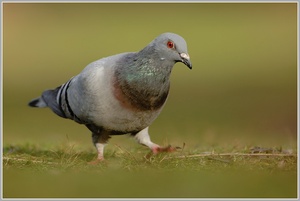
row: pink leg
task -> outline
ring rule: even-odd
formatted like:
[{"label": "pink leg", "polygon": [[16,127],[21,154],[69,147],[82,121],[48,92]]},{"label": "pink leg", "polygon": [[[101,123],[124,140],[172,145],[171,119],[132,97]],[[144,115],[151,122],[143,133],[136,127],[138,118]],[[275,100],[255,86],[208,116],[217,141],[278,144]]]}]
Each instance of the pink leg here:
[{"label": "pink leg", "polygon": [[104,148],[106,144],[100,143],[96,143],[95,145],[97,149],[98,154],[97,159],[96,159],[88,163],[94,165],[101,163],[100,162],[104,161],[104,157],[103,152],[104,154]]}]

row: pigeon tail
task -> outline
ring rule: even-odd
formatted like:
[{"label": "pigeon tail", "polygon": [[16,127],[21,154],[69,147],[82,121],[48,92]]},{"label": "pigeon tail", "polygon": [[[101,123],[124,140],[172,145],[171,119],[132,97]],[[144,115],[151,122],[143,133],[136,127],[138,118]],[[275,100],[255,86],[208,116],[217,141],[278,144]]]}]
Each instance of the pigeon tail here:
[{"label": "pigeon tail", "polygon": [[40,97],[37,98],[32,100],[27,104],[31,107],[36,107],[40,108],[47,107],[47,104],[43,101],[44,100]]},{"label": "pigeon tail", "polygon": [[36,107],[41,108],[48,107],[56,114],[61,117],[66,118],[66,114],[65,113],[57,102],[57,96],[59,91],[61,87],[57,87],[56,89],[52,90],[47,90],[42,93],[42,96],[35,99],[34,99],[27,104],[32,107]]}]

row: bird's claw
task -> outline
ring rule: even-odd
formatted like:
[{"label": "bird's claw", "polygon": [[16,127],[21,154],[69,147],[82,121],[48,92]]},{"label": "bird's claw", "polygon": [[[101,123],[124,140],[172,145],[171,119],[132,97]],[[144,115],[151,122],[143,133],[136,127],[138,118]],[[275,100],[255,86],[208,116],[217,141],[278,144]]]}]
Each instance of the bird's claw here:
[{"label": "bird's claw", "polygon": [[105,161],[104,158],[98,158],[94,160],[93,160],[87,163],[90,165],[96,165],[104,162]]},{"label": "bird's claw", "polygon": [[178,149],[180,149],[180,147],[173,147],[170,145],[169,145],[165,147],[161,147],[159,146],[152,149],[152,153],[155,154],[166,152],[173,152],[177,150]]},{"label": "bird's claw", "polygon": [[167,145],[169,146],[163,147],[158,146],[151,149],[152,151],[145,156],[146,159],[149,159],[152,155],[156,155],[160,153],[174,152],[175,151],[178,149],[182,149],[179,147],[172,147],[171,145]]}]

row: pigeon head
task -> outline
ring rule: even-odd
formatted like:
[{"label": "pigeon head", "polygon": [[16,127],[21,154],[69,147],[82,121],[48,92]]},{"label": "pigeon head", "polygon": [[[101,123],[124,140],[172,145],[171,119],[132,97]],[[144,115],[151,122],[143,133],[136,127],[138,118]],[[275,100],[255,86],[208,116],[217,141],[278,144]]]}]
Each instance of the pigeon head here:
[{"label": "pigeon head", "polygon": [[156,47],[154,47],[156,51],[160,56],[160,60],[165,60],[167,61],[176,63],[177,62],[181,62],[191,69],[192,69],[192,63],[191,63],[189,55],[187,51],[187,45],[184,39],[180,36],[176,34],[172,33],[163,33],[156,38],[150,43]]}]

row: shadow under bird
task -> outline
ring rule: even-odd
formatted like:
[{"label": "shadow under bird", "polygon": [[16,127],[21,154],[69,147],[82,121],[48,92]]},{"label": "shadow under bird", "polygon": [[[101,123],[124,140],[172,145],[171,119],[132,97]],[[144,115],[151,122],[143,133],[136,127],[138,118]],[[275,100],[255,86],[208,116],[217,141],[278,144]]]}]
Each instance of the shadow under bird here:
[{"label": "shadow under bird", "polygon": [[49,107],[54,113],[63,118],[71,119],[80,124],[84,124],[92,133],[92,141],[96,148],[98,153],[97,159],[93,162],[98,162],[104,160],[104,148],[111,135],[131,134],[137,141],[137,142],[150,148],[154,154],[161,152],[175,151],[174,146],[162,147],[152,142],[148,133],[148,128],[161,112],[168,96],[170,85],[170,76],[172,69],[176,62],[182,62],[192,70],[192,65],[187,50],[187,45],[184,39],[179,35],[172,33],[163,33],[157,37],[144,48],[138,52],[128,52],[106,57],[91,63],[83,69],[81,73],[73,77],[68,81],[55,89],[44,91],[41,96],[29,102],[29,106],[42,108]]}]

